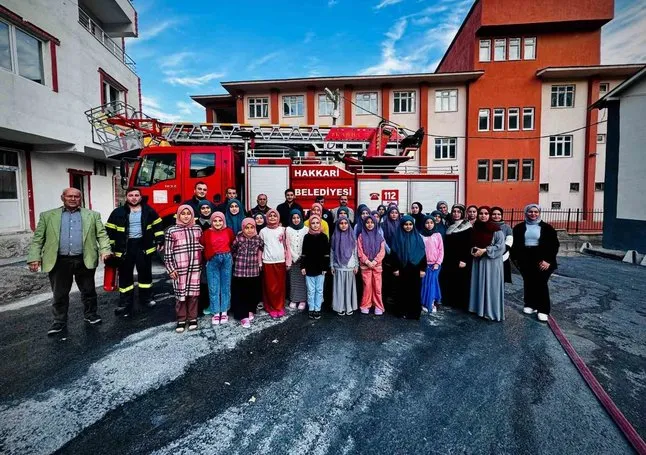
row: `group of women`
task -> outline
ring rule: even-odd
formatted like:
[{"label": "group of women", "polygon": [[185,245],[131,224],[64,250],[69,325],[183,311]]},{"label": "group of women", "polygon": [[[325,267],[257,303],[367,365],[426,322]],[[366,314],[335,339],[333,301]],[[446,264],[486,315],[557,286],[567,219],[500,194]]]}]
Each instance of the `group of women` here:
[{"label": "group of women", "polygon": [[525,221],[512,228],[504,222],[502,209],[498,207],[453,205],[449,213],[447,202],[440,201],[433,212],[425,214],[421,203],[414,202],[406,214],[393,204],[372,211],[364,204],[358,205],[354,221],[344,206],[338,209],[337,218],[329,223],[322,219],[323,207],[315,202],[306,215],[299,210],[291,211],[289,226],[281,226],[279,214],[274,210],[248,218],[243,215],[241,202],[235,199],[228,201],[225,212],[212,213],[209,202],[199,205],[199,214],[193,214],[190,206],[182,206],[178,209],[177,222],[166,234],[166,265],[175,286],[178,332],[197,328],[197,306],[194,302],[200,291],[200,270],[205,272],[209,306],[204,311],[215,325],[227,323],[229,308],[243,327],[250,327],[257,309],[264,308],[273,319],[285,315],[285,301],[292,309],[309,310],[309,318],[320,319],[323,300],[329,301],[333,310],[340,315],[349,315],[358,310],[365,315],[372,311],[378,316],[388,311],[404,318],[419,319],[423,311],[434,312],[441,303],[476,313],[481,317],[496,321],[504,320],[504,282],[511,282],[510,255],[523,277],[525,286],[525,313],[538,313],[538,320],[546,321],[550,308],[547,280],[555,268],[559,245],[555,230],[540,219],[540,206],[532,203],[525,208]]}]

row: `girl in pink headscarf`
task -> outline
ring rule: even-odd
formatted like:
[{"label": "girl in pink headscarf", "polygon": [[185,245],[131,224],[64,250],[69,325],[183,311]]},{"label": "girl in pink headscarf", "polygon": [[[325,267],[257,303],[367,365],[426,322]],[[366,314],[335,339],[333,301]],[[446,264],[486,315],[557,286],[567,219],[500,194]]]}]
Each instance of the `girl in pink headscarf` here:
[{"label": "girl in pink headscarf", "polygon": [[241,225],[241,231],[237,235],[232,245],[233,265],[232,294],[232,306],[234,318],[239,321],[244,328],[249,328],[253,320],[258,304],[261,300],[261,288],[260,271],[262,267],[262,251],[264,247],[264,243],[257,232],[254,218],[243,218]]},{"label": "girl in pink headscarf", "polygon": [[291,267],[291,255],[286,238],[286,233],[285,228],[280,225],[280,215],[275,209],[271,209],[267,212],[266,219],[267,226],[261,230],[259,235],[264,243],[262,258],[264,274],[263,281],[263,300],[266,310],[272,318],[278,318],[284,316],[285,313],[284,308],[286,296],[286,275],[287,269]]},{"label": "girl in pink headscarf", "polygon": [[200,243],[202,229],[195,225],[194,210],[188,205],[181,205],[177,211],[176,225],[170,227],[165,234],[165,252],[164,259],[167,272],[172,280],[176,299],[175,307],[177,320],[176,333],[183,333],[188,322],[188,330],[196,330],[198,326],[197,322],[198,298],[200,291],[200,277],[203,247]]}]

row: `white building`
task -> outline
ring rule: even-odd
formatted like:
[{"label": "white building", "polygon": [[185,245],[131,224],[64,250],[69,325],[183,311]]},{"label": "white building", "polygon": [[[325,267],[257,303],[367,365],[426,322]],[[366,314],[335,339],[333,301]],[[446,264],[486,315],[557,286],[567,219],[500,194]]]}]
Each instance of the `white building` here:
[{"label": "white building", "polygon": [[41,212],[61,205],[60,196],[62,189],[72,185],[82,190],[84,206],[100,212],[105,220],[115,205],[115,188],[114,167],[117,163],[106,160],[84,113],[87,109],[120,99],[140,109],[140,84],[133,62],[124,51],[124,37],[137,37],[137,13],[130,0],[80,0],[73,2],[62,0],[3,0],[0,6],[0,234],[17,233],[33,230]]}]

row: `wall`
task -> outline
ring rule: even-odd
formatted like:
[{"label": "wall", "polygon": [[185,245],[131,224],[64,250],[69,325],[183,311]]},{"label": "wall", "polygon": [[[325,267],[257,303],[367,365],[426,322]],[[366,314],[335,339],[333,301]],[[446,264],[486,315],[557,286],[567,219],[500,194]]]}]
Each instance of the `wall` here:
[{"label": "wall", "polygon": [[[324,95],[324,92],[320,90],[315,90],[314,100],[315,124],[321,126],[331,126],[333,120],[332,116],[323,116],[319,115],[319,111],[318,100],[319,95]],[[343,99],[341,98],[339,101],[339,117],[337,120],[337,125],[343,125],[344,123],[345,115]],[[341,87],[339,92],[343,93],[343,89]],[[330,87],[331,91],[335,89],[334,87]]]},{"label": "wall", "polygon": [[484,0],[475,0],[476,2],[455,37],[449,48],[446,52],[436,70],[436,72],[448,72],[469,71],[474,69],[473,62],[474,54],[477,50],[474,39],[477,31],[481,24],[482,4]]},{"label": "wall", "polygon": [[554,22],[607,21],[613,18],[614,0],[598,0],[594,1],[584,0],[570,0],[566,1],[558,0],[525,1],[520,6],[518,0],[482,0],[483,5],[482,12],[482,26],[520,24],[549,23]]}]

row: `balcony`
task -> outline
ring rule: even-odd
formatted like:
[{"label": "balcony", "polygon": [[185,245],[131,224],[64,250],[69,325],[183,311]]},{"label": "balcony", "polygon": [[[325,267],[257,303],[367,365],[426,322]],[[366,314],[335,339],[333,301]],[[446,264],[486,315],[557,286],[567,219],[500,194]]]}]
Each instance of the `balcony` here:
[{"label": "balcony", "polygon": [[112,38],[133,37],[137,37],[137,14],[131,0],[78,0],[78,6],[83,9],[92,18],[98,23],[102,25],[103,30]]},{"label": "balcony", "polygon": [[98,41],[112,54],[129,68],[132,72],[136,74],[136,65],[133,59],[125,52],[123,48],[114,41],[95,21],[90,18],[88,14],[79,7],[79,23]]}]

